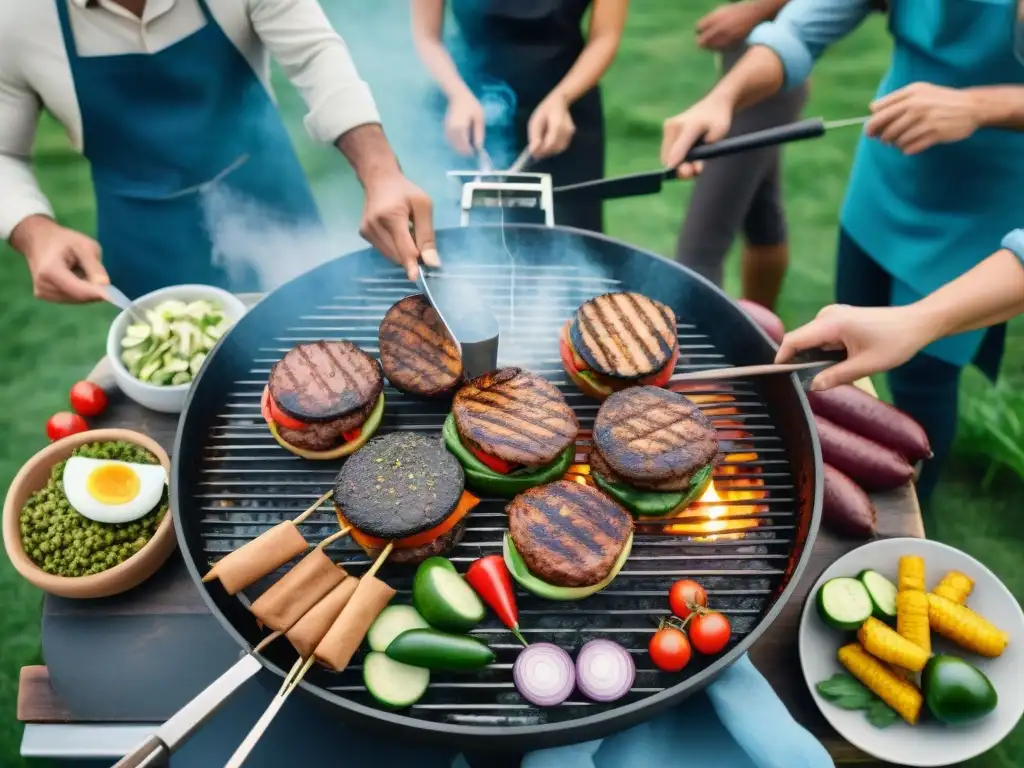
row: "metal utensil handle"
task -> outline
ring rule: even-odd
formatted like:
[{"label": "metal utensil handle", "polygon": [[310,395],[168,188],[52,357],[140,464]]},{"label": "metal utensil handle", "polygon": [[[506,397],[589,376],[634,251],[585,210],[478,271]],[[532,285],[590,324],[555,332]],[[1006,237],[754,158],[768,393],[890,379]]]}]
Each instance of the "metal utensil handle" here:
[{"label": "metal utensil handle", "polygon": [[[713,143],[696,145],[686,156],[687,161],[709,159],[821,136],[826,133],[826,123],[820,118],[811,118],[800,121],[723,139]],[[670,178],[676,176],[673,169],[666,172],[666,177]]]},{"label": "metal utensil handle", "polygon": [[779,364],[764,364],[732,367],[702,371],[694,371],[674,375],[670,378],[670,382],[709,380],[720,380],[752,376],[789,373],[812,368],[824,368],[832,364],[830,361],[819,361]]},{"label": "metal utensil handle", "polygon": [[171,753],[169,748],[156,735],[149,737],[146,741],[133,751],[117,762],[114,768],[152,768],[168,765]]}]

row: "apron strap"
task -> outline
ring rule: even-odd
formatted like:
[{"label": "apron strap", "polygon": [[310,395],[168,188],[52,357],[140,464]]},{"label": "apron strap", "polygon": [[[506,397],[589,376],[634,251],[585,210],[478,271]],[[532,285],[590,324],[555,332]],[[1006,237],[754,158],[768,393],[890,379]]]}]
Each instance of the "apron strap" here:
[{"label": "apron strap", "polygon": [[[80,58],[70,19],[69,5],[72,0],[55,0],[66,49],[69,59],[72,63]],[[203,15],[206,24],[217,24],[205,0],[196,0]]]}]

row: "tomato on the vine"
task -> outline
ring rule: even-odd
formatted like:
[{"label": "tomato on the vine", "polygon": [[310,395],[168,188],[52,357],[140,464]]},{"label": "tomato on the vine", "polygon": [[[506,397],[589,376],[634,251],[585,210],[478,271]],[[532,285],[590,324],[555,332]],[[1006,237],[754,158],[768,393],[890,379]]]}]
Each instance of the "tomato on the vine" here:
[{"label": "tomato on the vine", "polygon": [[691,606],[703,607],[707,606],[707,593],[700,584],[693,580],[685,579],[674,583],[670,589],[669,602],[672,613],[684,620],[693,612]]},{"label": "tomato on the vine", "polygon": [[70,388],[69,397],[71,406],[75,412],[83,416],[96,416],[104,411],[108,402],[107,395],[100,386],[90,381],[83,380],[76,383]]},{"label": "tomato on the vine", "polygon": [[685,633],[681,630],[673,626],[663,624],[654,634],[649,642],[649,655],[655,666],[664,671],[671,672],[681,671],[688,663],[692,655],[690,644]]},{"label": "tomato on the vine", "polygon": [[88,426],[84,418],[78,414],[65,411],[61,411],[51,416],[46,425],[46,433],[51,441],[56,441],[74,434],[80,433],[88,430]]},{"label": "tomato on the vine", "polygon": [[731,627],[727,618],[721,613],[712,611],[698,613],[690,618],[688,627],[689,631],[690,641],[695,649],[702,654],[711,655],[721,652],[728,643],[731,636]]}]

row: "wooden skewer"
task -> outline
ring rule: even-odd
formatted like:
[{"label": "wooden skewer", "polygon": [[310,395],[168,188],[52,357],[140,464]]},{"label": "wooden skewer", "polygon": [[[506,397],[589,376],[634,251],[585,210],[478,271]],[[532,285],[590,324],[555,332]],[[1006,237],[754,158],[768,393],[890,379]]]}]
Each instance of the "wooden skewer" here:
[{"label": "wooden skewer", "polygon": [[[307,660],[297,659],[271,703],[253,727],[225,765],[225,768],[240,768],[291,694],[298,686],[315,661],[315,656],[311,655]],[[372,577],[381,568],[393,549],[395,543],[390,541],[369,569],[361,578]],[[329,537],[327,542],[351,531],[350,526]]]},{"label": "wooden skewer", "polygon": [[335,541],[349,534],[353,527],[350,525],[343,528],[325,539],[317,545],[316,549],[324,550],[329,545]]},{"label": "wooden skewer", "polygon": [[321,496],[307,509],[298,516],[292,520],[293,524],[298,525],[305,521],[313,512],[317,510],[322,503],[330,499],[333,495],[333,489],[326,492]]}]

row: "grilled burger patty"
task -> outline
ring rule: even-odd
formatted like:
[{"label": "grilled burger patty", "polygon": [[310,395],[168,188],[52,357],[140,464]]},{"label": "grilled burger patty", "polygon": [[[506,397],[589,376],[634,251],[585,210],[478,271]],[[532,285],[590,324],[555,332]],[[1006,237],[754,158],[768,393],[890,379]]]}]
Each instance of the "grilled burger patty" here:
[{"label": "grilled burger patty", "polygon": [[514,544],[531,573],[549,584],[570,587],[582,587],[597,584],[607,577],[633,531],[633,518],[628,512],[596,489],[568,480],[559,481],[530,489],[515,497],[506,508],[509,516],[509,530]]},{"label": "grilled burger patty", "polygon": [[607,483],[630,485],[640,489],[661,492],[674,492],[685,491],[689,489],[694,475],[700,468],[679,475],[666,480],[652,481],[626,480],[613,471],[597,447],[592,447],[588,460],[592,474],[600,475]]},{"label": "grilled burger patty", "polygon": [[637,293],[620,292],[604,294],[585,303],[579,308],[569,330],[572,346],[589,367],[598,373],[613,377],[629,379],[640,378],[661,370],[669,362],[678,343],[675,316],[672,310],[664,304]]},{"label": "grilled burger patty", "polygon": [[431,529],[443,522],[455,509],[464,489],[464,472],[462,466],[446,449],[440,437],[411,432],[399,432],[373,438],[361,449],[348,459],[337,476],[334,499],[345,519],[362,532],[381,539],[401,539]]},{"label": "grilled burger patty", "polygon": [[297,345],[272,367],[269,382],[269,392],[278,408],[288,416],[307,423],[335,421],[376,402],[383,389],[383,379],[379,363],[349,341],[319,341]]},{"label": "grilled burger patty", "polygon": [[684,488],[682,481],[717,458],[719,447],[717,433],[707,416],[691,401],[677,393],[655,387],[646,386],[628,389],[615,393],[602,403],[595,420],[593,435],[594,445],[612,472],[633,484],[658,484],[662,490],[667,490],[666,482],[672,481]]},{"label": "grilled burger patty", "polygon": [[458,347],[448,332],[436,310],[423,295],[413,295],[402,299],[390,308],[381,322],[378,335],[381,364],[385,375],[393,386],[400,390],[414,395],[433,396],[443,394],[454,388],[462,377],[463,369]]},{"label": "grilled burger patty", "polygon": [[376,405],[376,399],[359,410],[335,420],[324,422],[313,422],[304,430],[294,430],[278,424],[276,427],[279,435],[285,442],[299,449],[311,451],[325,451],[337,446],[342,439],[343,433],[351,431],[361,427],[365,422]]},{"label": "grilled burger patty", "polygon": [[551,463],[576,439],[578,428],[577,418],[560,391],[551,383],[537,375],[518,368],[504,368],[481,376],[464,385],[455,395],[452,409],[457,431],[466,444],[511,463],[534,467]]}]

